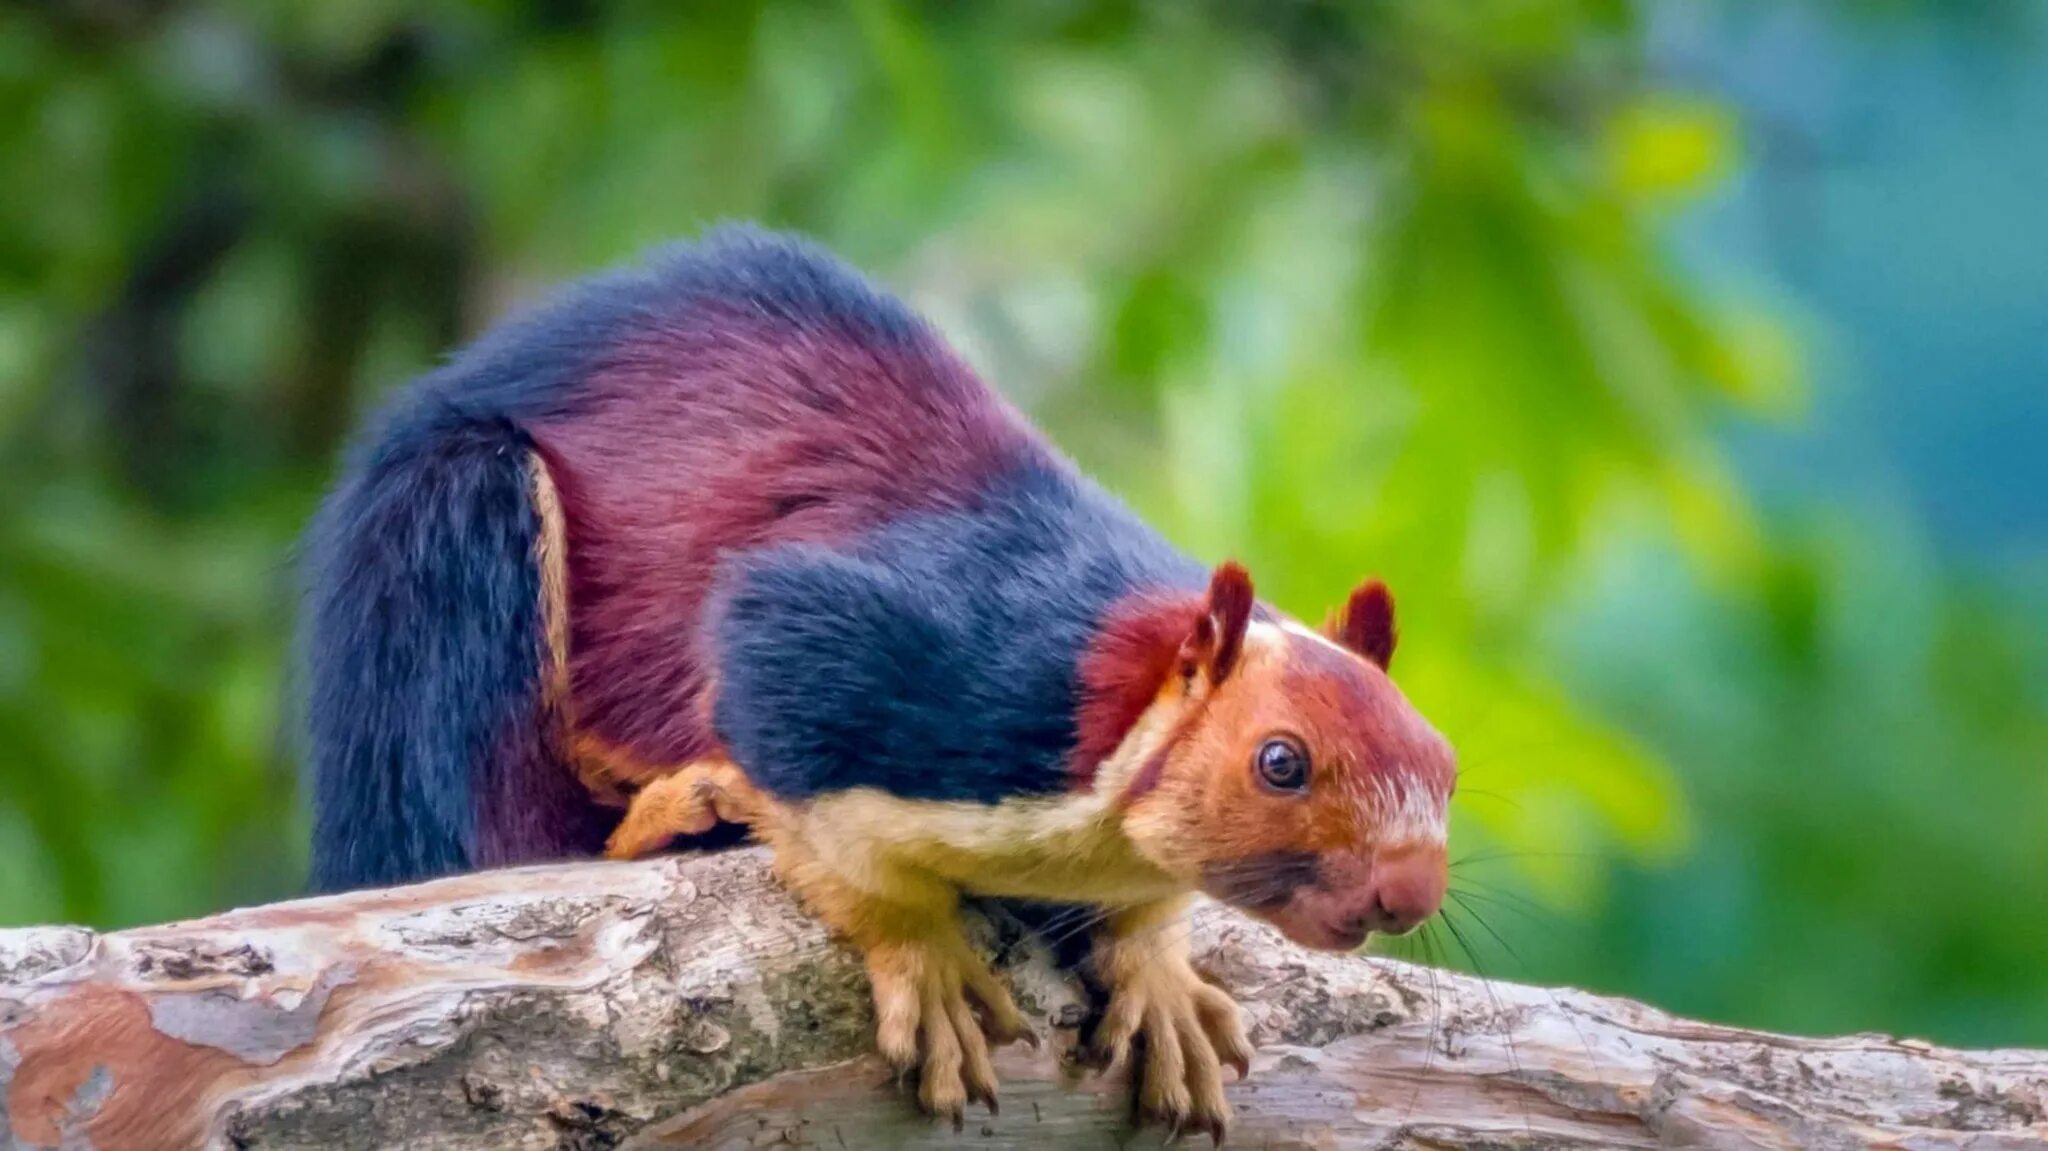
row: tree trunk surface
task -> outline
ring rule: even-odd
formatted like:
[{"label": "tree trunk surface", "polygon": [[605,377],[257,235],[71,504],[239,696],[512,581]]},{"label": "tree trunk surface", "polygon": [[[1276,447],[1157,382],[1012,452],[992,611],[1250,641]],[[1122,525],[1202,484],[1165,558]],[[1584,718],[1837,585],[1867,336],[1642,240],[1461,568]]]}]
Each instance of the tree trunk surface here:
[{"label": "tree trunk surface", "polygon": [[[105,934],[67,927],[0,931],[0,1121],[11,1151],[27,1149],[302,1148],[892,1148],[1157,1146],[1162,1135],[1131,1131],[1129,1086],[1076,1068],[1069,1054],[1089,1016],[1088,993],[1050,961],[1044,943],[1001,912],[977,927],[1047,1043],[999,1051],[1001,1114],[972,1113],[963,1132],[924,1118],[870,1051],[872,1016],[862,967],[779,891],[757,849],[710,856],[519,869],[241,910],[197,921]],[[1236,1114],[1228,1143],[1244,1148],[2037,1148],[2048,1144],[2048,1051],[1955,1051],[1876,1035],[1806,1040],[1687,1021],[1626,1000],[1492,982],[1385,960],[1306,953],[1224,908],[1204,905],[1192,925],[1199,962],[1243,1003],[1259,1053],[1249,1080],[1228,1088]]]}]

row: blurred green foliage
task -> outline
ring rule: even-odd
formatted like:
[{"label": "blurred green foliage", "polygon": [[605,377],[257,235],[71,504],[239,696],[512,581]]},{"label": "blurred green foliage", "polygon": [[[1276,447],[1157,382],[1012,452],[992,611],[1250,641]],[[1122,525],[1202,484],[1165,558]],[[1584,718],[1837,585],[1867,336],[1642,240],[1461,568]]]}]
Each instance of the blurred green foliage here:
[{"label": "blurred green foliage", "polygon": [[1706,96],[1663,87],[1644,65],[1642,12],[1623,0],[1225,4],[653,4],[60,3],[0,13],[0,271],[0,452],[0,920],[133,924],[293,893],[305,848],[286,728],[289,549],[351,424],[375,398],[545,286],[734,215],[811,231],[905,292],[1087,465],[1198,554],[1245,558],[1269,599],[1314,620],[1365,572],[1384,572],[1402,599],[1401,681],[1462,749],[1457,925],[1407,949],[1500,974],[1586,984],[1736,1021],[1812,1030],[1891,1028],[1974,1042],[2048,1037],[2047,663],[2033,605],[1936,561],[1907,525],[1759,521],[1714,438],[1725,420],[1796,417],[1803,393],[1799,341],[1779,317],[1696,289],[1662,252],[1658,227],[1744,162],[1742,119]]}]

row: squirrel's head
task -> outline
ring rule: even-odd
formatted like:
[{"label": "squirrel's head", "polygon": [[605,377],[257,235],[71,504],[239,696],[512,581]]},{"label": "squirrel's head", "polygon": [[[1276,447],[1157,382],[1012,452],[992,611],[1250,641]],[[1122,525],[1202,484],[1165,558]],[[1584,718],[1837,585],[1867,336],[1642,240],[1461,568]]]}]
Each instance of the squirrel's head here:
[{"label": "squirrel's head", "polygon": [[1245,569],[1227,562],[1216,569],[1205,596],[1135,605],[1105,629],[1084,667],[1083,732],[1120,732],[1101,761],[1096,786],[1116,788],[1126,836],[1153,865],[1271,923],[1299,944],[1322,949],[1355,949],[1373,930],[1400,934],[1437,913],[1447,887],[1446,808],[1457,778],[1452,748],[1414,709],[1386,674],[1396,639],[1391,596],[1377,579],[1361,585],[1319,633],[1258,607]]}]

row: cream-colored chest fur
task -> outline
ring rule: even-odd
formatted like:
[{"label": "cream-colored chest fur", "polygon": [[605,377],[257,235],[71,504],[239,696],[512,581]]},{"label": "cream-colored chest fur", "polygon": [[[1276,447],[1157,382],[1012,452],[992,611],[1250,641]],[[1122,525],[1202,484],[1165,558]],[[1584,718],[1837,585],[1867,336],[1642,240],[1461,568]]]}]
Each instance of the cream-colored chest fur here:
[{"label": "cream-colored chest fur", "polygon": [[1122,905],[1143,902],[1183,892],[1187,887],[1142,858],[1122,834],[1111,798],[1094,792],[1020,798],[994,804],[905,800],[867,788],[815,798],[796,816],[801,835],[821,861],[845,879],[880,896],[903,883],[930,877],[979,895]]},{"label": "cream-colored chest fur", "polygon": [[933,883],[977,895],[1130,906],[1186,893],[1193,885],[1160,869],[1139,853],[1123,831],[1119,799],[1139,766],[1161,748],[1179,715],[1180,702],[1167,692],[1140,716],[1117,749],[1099,765],[1090,790],[1013,798],[993,805],[964,801],[919,801],[865,788],[819,796],[792,812],[795,832],[815,860],[842,880],[873,895],[922,902],[934,896]]}]

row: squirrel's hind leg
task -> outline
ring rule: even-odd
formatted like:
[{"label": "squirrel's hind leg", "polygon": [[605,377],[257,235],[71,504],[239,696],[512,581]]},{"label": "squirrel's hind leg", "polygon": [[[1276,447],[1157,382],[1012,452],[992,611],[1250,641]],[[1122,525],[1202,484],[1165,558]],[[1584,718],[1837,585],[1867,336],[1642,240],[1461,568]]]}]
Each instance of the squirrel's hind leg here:
[{"label": "squirrel's hind leg", "polygon": [[605,856],[612,859],[638,859],[664,850],[677,839],[709,833],[720,822],[755,827],[763,818],[770,800],[750,783],[737,766],[722,757],[696,761],[670,774],[654,779],[630,797],[626,815],[607,841]]}]

